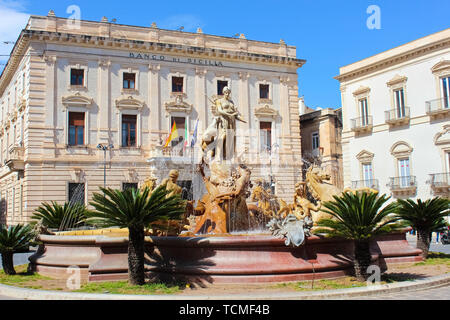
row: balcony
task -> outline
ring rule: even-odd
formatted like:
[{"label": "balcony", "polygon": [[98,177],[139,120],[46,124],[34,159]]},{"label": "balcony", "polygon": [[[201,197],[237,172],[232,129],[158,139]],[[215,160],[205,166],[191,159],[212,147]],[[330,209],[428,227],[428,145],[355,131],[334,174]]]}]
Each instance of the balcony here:
[{"label": "balcony", "polygon": [[390,182],[388,185],[393,195],[396,196],[412,195],[416,193],[417,187],[416,176],[403,176],[401,177],[392,177],[390,178]]},{"label": "balcony", "polygon": [[366,188],[370,188],[372,189],[379,190],[379,183],[378,179],[369,179],[371,180],[366,180],[352,181],[352,189],[354,190]]},{"label": "balcony", "polygon": [[369,132],[372,130],[373,124],[373,117],[371,116],[364,116],[366,117],[354,118],[356,119],[351,119],[351,129],[353,132],[360,133]]},{"label": "balcony", "polygon": [[448,171],[447,173],[431,174],[430,173],[430,178],[429,182],[433,191],[434,194],[439,195],[443,194],[448,195],[450,192],[450,174]]},{"label": "balcony", "polygon": [[408,124],[410,120],[410,108],[408,107],[404,107],[402,111],[402,109],[394,109],[386,111],[385,112],[385,122],[391,126],[402,125]]},{"label": "balcony", "polygon": [[450,113],[450,99],[448,98],[442,98],[438,99],[432,100],[426,102],[426,114],[433,118],[437,118],[441,117],[443,118],[449,115]]},{"label": "balcony", "polygon": [[9,152],[5,161],[5,165],[6,165],[11,169],[9,170],[15,171],[24,170],[24,147],[20,145],[14,145],[10,147]]}]

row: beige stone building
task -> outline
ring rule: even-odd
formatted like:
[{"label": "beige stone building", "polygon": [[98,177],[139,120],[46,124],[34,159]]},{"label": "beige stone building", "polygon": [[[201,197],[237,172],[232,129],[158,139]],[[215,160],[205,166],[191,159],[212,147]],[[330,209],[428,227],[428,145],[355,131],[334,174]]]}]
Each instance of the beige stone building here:
[{"label": "beige stone building", "polygon": [[299,104],[302,153],[303,162],[305,163],[305,168],[314,163],[321,166],[331,176],[330,183],[343,189],[342,164],[342,149],[341,145],[342,123],[342,114],[341,109],[312,109],[305,106],[302,98],[300,98]]},{"label": "beige stone building", "polygon": [[[32,16],[19,38],[0,79],[1,126],[0,131],[1,158],[0,179],[1,205],[1,221],[10,224],[28,221],[36,207],[45,201],[80,201],[87,204],[106,178],[106,185],[115,189],[139,185],[152,173],[162,180],[172,166],[181,168],[179,182],[189,186],[194,179],[193,164],[199,158],[198,145],[191,150],[189,143],[198,122],[198,139],[213,119],[210,99],[221,94],[224,86],[231,87],[233,100],[247,123],[238,123],[237,146],[242,158],[252,168],[252,178],[273,179],[276,193],[282,198],[290,199],[301,168],[301,150],[298,105],[297,69],[306,62],[296,57],[296,48],[286,44],[247,40],[243,34],[238,39],[204,34],[200,29],[195,33],[159,29],[154,23],[150,28],[113,24],[105,18],[100,22],[71,20],[57,17],[51,11],[48,16]],[[174,122],[180,137],[163,150],[160,146],[168,135]],[[114,146],[102,151],[101,146]],[[188,138],[188,147],[183,146]]]}]

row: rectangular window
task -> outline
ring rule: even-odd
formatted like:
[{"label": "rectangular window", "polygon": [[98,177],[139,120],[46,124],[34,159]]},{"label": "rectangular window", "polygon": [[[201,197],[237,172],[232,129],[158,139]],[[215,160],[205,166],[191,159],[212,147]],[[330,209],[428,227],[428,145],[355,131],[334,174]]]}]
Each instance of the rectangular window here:
[{"label": "rectangular window", "polygon": [[395,90],[394,89],[395,106],[397,118],[401,118],[405,117],[406,113],[405,110],[404,95],[404,91],[402,87],[401,89]]},{"label": "rectangular window", "polygon": [[136,137],[137,117],[136,115],[122,115],[122,147],[135,147],[137,143],[135,142],[137,141]]},{"label": "rectangular window", "polygon": [[70,146],[84,145],[84,139],[85,117],[85,113],[83,112],[69,112],[69,137],[68,142]]},{"label": "rectangular window", "polygon": [[172,127],[174,122],[176,123],[178,138],[173,139],[171,142],[171,146],[174,147],[176,146],[181,148],[183,145],[184,138],[185,134],[186,122],[186,118],[184,117],[171,117],[171,129]]},{"label": "rectangular window", "polygon": [[82,69],[71,69],[71,85],[78,86],[83,86],[84,84],[84,70]]},{"label": "rectangular window", "polygon": [[319,134],[318,132],[314,132],[313,134],[312,132],[312,149],[314,150],[319,148],[320,146],[320,141]]},{"label": "rectangular window", "polygon": [[362,165],[363,167],[364,185],[366,187],[372,187],[373,173],[372,169],[372,165],[371,163],[367,163]]},{"label": "rectangular window", "polygon": [[267,84],[260,84],[259,87],[260,99],[269,99],[269,85]]},{"label": "rectangular window", "polygon": [[85,184],[83,183],[69,183],[68,188],[68,202],[73,204],[76,203],[85,204]]},{"label": "rectangular window", "polygon": [[219,95],[223,95],[223,89],[228,86],[228,81],[218,80],[217,83],[217,94]]},{"label": "rectangular window", "polygon": [[441,77],[442,86],[442,90],[444,103],[443,107],[445,108],[449,108],[450,106],[450,76],[442,78]]},{"label": "rectangular window", "polygon": [[123,73],[123,88],[126,89],[135,89],[135,82],[136,74],[134,73]]},{"label": "rectangular window", "polygon": [[260,135],[261,151],[263,152],[267,152],[271,151],[272,141],[272,122],[260,122]]},{"label": "rectangular window", "polygon": [[410,168],[409,159],[407,158],[405,159],[399,159],[398,161],[400,180],[400,186],[403,187],[407,187],[409,186],[411,177],[410,176]]},{"label": "rectangular window", "polygon": [[369,123],[368,109],[367,98],[365,98],[360,100],[359,101],[360,107],[360,111],[361,123],[360,121],[361,126],[367,126]]},{"label": "rectangular window", "polygon": [[177,93],[182,93],[183,91],[183,85],[184,81],[183,77],[177,77],[173,76],[172,79],[172,92]]},{"label": "rectangular window", "polygon": [[138,183],[122,183],[122,190],[124,191],[130,189],[138,189]]}]

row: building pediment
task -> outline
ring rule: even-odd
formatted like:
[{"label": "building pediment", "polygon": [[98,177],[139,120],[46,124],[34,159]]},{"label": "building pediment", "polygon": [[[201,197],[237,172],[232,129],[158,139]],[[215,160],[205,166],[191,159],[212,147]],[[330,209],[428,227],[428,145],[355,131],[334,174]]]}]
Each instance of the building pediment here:
[{"label": "building pediment", "polygon": [[450,144],[450,125],[445,125],[443,128],[443,130],[439,132],[435,135],[434,140],[435,145],[441,145]]},{"label": "building pediment", "polygon": [[93,103],[93,99],[83,95],[79,92],[75,93],[75,94],[63,97],[62,100],[63,105],[67,108],[69,106],[73,106],[90,107]]},{"label": "building pediment", "polygon": [[446,72],[450,71],[450,60],[443,60],[435,64],[431,69],[432,73],[437,73]]},{"label": "building pediment", "polygon": [[406,82],[408,78],[405,76],[401,76],[397,74],[392,79],[387,82],[387,86],[392,86],[405,83]]},{"label": "building pediment", "polygon": [[177,95],[179,96],[176,96],[174,101],[168,102],[165,103],[165,108],[168,114],[169,113],[178,112],[188,114],[190,114],[192,110],[193,106],[184,101],[183,100],[183,96],[181,95]]},{"label": "building pediment", "polygon": [[403,141],[399,141],[392,146],[390,151],[392,155],[398,158],[401,157],[405,156],[405,157],[410,155],[412,153],[413,149],[407,142]]},{"label": "building pediment", "polygon": [[115,100],[116,107],[119,109],[129,109],[140,110],[144,106],[144,102],[131,96],[123,96]]},{"label": "building pediment", "polygon": [[265,106],[258,108],[255,109],[255,116],[261,118],[261,117],[265,117],[276,118],[278,115],[278,111],[274,109],[270,106],[269,105],[265,105]]},{"label": "building pediment", "polygon": [[364,150],[357,154],[356,158],[361,162],[369,163],[372,162],[372,161],[374,157],[374,153],[370,152],[366,150]]},{"label": "building pediment", "polygon": [[353,95],[356,96],[364,94],[368,94],[369,93],[371,89],[368,87],[364,86],[360,86],[357,90],[353,92]]}]

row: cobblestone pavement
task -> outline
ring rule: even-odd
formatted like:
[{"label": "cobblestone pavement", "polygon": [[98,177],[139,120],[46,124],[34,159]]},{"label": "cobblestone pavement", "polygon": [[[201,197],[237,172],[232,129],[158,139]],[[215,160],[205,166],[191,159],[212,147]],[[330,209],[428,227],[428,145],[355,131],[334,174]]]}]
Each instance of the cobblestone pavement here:
[{"label": "cobblestone pavement", "polygon": [[450,286],[447,286],[439,288],[415,291],[408,291],[390,294],[384,294],[371,296],[367,296],[353,297],[348,299],[355,300],[450,300]]}]

